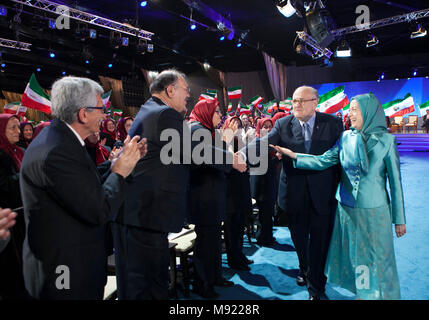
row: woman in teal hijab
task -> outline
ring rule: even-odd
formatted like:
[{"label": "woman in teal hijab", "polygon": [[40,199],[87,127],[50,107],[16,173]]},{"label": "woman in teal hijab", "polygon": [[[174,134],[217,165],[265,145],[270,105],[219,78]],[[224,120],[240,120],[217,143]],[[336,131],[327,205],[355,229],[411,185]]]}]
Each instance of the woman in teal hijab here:
[{"label": "woman in teal hijab", "polygon": [[[372,93],[355,96],[352,100],[350,107],[351,130],[344,131],[336,145],[322,155],[318,156],[297,153],[285,148],[273,146],[277,151],[294,159],[294,166],[301,169],[322,170],[339,163],[341,164],[341,181],[336,194],[338,203],[330,246],[325,268],[325,273],[330,283],[334,283],[355,293],[357,299],[400,299],[400,290],[393,244],[392,223],[395,224],[395,232],[398,238],[406,234],[404,205],[400,171],[399,157],[396,147],[396,138],[387,132],[384,110],[378,100]],[[390,199],[386,187],[386,178],[389,178],[390,192]]]}]

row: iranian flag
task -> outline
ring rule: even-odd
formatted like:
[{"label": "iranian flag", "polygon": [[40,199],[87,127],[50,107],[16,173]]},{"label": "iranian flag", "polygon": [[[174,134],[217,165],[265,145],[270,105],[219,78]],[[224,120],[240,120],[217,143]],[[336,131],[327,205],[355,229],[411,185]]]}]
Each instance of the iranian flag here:
[{"label": "iranian flag", "polygon": [[288,98],[279,102],[279,110],[280,110],[288,112],[292,109],[292,99],[290,98]]},{"label": "iranian flag", "polygon": [[232,111],[232,107],[233,108],[231,101],[228,105],[227,109],[227,113],[230,115],[234,114],[235,112]]},{"label": "iranian flag", "polygon": [[382,105],[384,110],[385,114],[390,118],[397,116],[402,116],[402,115],[410,113],[414,111],[414,101],[412,96],[408,93],[404,98],[405,99],[397,99],[386,103]]},{"label": "iranian flag", "polygon": [[214,94],[206,92],[207,93],[202,93],[199,98],[199,100],[215,100],[216,98],[216,94]]},{"label": "iranian flag", "polygon": [[253,108],[257,107],[256,108],[260,109],[260,107],[258,107],[261,102],[262,102],[264,98],[260,96],[256,96],[250,99],[250,104]]},{"label": "iranian flag", "polygon": [[27,109],[27,108],[23,106],[22,107],[20,102],[13,102],[6,104],[4,107],[4,113],[10,114],[14,114],[20,117],[25,116]]},{"label": "iranian flag", "polygon": [[276,109],[277,111],[277,104],[275,100],[274,101],[270,101],[268,104],[268,106],[267,110],[270,114],[274,112]]},{"label": "iranian flag", "polygon": [[51,104],[50,97],[43,90],[37,81],[35,75],[33,73],[27,85],[21,100],[21,105],[29,108],[36,109],[45,113],[50,114],[51,112]]},{"label": "iranian flag", "polygon": [[320,96],[319,101],[318,107],[320,112],[328,113],[329,114],[336,113],[349,103],[349,100],[344,92],[344,86],[340,86]]},{"label": "iranian flag", "polygon": [[239,115],[246,114],[250,114],[252,109],[251,110],[251,106],[243,104],[240,100],[240,102],[238,107],[239,113]]},{"label": "iranian flag", "polygon": [[348,114],[349,114],[350,103],[349,103],[345,106],[344,106],[342,111],[344,116]]},{"label": "iranian flag", "polygon": [[117,116],[122,117],[123,113],[123,111],[119,109],[114,109],[113,112],[113,116]]},{"label": "iranian flag", "polygon": [[228,93],[228,98],[231,99],[237,99],[241,98],[242,94],[242,87],[240,86],[238,86],[236,87],[229,88],[227,89]]},{"label": "iranian flag", "polygon": [[426,101],[426,102],[420,105],[419,107],[420,113],[422,117],[425,115],[426,115],[426,110],[429,110],[429,101]]},{"label": "iranian flag", "polygon": [[269,103],[268,103],[262,106],[262,113],[261,113],[263,117],[271,117],[271,112],[269,112]]},{"label": "iranian flag", "polygon": [[102,97],[103,105],[106,106],[106,110],[110,108],[111,105],[110,98],[112,91],[113,90],[111,90],[106,93],[102,95]]}]

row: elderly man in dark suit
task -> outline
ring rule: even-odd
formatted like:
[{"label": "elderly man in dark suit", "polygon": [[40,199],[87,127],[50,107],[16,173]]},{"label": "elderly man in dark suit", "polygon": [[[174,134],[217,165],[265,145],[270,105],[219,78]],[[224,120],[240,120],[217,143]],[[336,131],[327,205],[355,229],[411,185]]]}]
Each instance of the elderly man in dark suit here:
[{"label": "elderly man in dark suit", "polygon": [[20,182],[27,229],[23,252],[25,286],[32,297],[36,299],[102,299],[106,281],[107,253],[106,233],[108,220],[113,220],[124,199],[124,180],[131,172],[137,162],[145,153],[145,140],[138,144],[139,136],[132,140],[128,139],[120,156],[114,159],[110,174],[103,184],[95,166],[84,146],[84,139],[99,130],[100,123],[105,117],[104,108],[101,96],[103,88],[91,79],[72,77],[65,77],[52,84],[52,113],[55,118],[49,126],[43,130],[31,144],[25,153],[20,172]]},{"label": "elderly man in dark suit", "polygon": [[[289,157],[282,157],[282,170],[279,183],[278,198],[279,205],[287,214],[291,236],[297,252],[300,270],[296,283],[301,286],[307,285],[310,299],[327,299],[325,292],[326,278],[324,274],[324,268],[332,230],[334,215],[336,207],[335,193],[339,180],[339,170],[337,166],[321,171],[311,171],[295,169]],[[339,118],[322,113],[316,112],[319,98],[317,90],[307,86],[302,86],[295,90],[292,101],[293,107],[293,115],[279,119],[270,134],[262,139],[267,139],[269,145],[286,147],[301,153],[322,154],[335,144],[343,130],[343,125]],[[252,148],[259,147],[260,142],[258,138],[248,148],[248,152]]]}]

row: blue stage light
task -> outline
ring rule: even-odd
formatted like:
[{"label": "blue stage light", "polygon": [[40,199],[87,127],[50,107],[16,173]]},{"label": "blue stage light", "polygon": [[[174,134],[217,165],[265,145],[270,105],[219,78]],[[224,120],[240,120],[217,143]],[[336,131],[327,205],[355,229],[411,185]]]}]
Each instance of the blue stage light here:
[{"label": "blue stage light", "polygon": [[381,75],[381,79],[384,79],[385,76],[383,72]]},{"label": "blue stage light", "polygon": [[222,41],[225,39],[225,36],[222,35],[219,40]]},{"label": "blue stage light", "polygon": [[113,64],[111,63],[107,65],[109,66],[107,67],[112,68]]},{"label": "blue stage light", "polygon": [[41,71],[41,68],[37,68],[36,71],[39,72]]},{"label": "blue stage light", "polygon": [[88,64],[91,62],[88,60],[86,60],[85,63]]},{"label": "blue stage light", "polygon": [[239,49],[242,45],[240,41],[238,44],[237,42],[237,46]]},{"label": "blue stage light", "polygon": [[141,1],[140,6],[143,7],[147,6],[147,1]]},{"label": "blue stage light", "polygon": [[414,69],[413,76],[417,76],[417,70],[415,70]]},{"label": "blue stage light", "polygon": [[6,65],[7,64],[3,63],[1,65],[2,68],[6,67]]},{"label": "blue stage light", "polygon": [[52,29],[56,29],[56,21],[53,19],[49,19],[49,28]]},{"label": "blue stage light", "polygon": [[66,72],[64,71],[63,70],[62,75],[66,75]]},{"label": "blue stage light", "polygon": [[0,6],[0,16],[5,16],[7,15],[7,11],[6,7]]},{"label": "blue stage light", "polygon": [[190,26],[191,31],[192,30],[195,30],[196,28],[196,26],[193,22]]},{"label": "blue stage light", "polygon": [[51,58],[55,58],[55,53],[51,52],[50,51],[50,56]]}]

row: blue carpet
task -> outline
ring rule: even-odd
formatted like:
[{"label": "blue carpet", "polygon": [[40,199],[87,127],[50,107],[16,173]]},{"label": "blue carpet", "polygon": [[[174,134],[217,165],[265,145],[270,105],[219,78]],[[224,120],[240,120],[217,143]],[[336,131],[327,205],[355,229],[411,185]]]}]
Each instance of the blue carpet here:
[{"label": "blue carpet", "polygon": [[[404,152],[400,154],[402,178],[405,202],[407,234],[398,240],[395,235],[394,243],[401,290],[401,296],[403,300],[429,300],[429,216],[428,212],[429,200],[429,152]],[[275,227],[274,235],[279,243],[275,248],[261,247],[254,243],[249,244],[246,237],[244,251],[247,256],[254,261],[250,271],[234,271],[226,266],[226,254],[223,255],[224,276],[235,283],[235,287],[225,288],[215,287],[220,295],[219,299],[256,300],[260,299],[287,300],[308,300],[308,294],[306,288],[297,286],[295,279],[298,273],[298,259],[290,235],[289,229],[285,227]],[[326,293],[331,300],[348,300],[355,299],[355,295],[347,290],[327,283]],[[192,294],[190,299],[200,299],[198,295]]]}]

